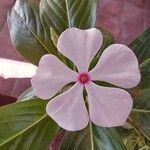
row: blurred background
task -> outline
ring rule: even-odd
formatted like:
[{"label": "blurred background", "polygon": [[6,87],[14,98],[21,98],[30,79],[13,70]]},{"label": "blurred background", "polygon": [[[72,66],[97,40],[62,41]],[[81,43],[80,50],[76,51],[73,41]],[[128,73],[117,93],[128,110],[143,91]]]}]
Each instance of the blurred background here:
[{"label": "blurred background", "polygon": [[[149,26],[150,26],[150,0],[100,0],[100,3],[98,11],[97,20],[97,26],[101,26],[112,32],[115,38],[115,41],[120,43],[127,44],[128,44],[140,34]],[[8,29],[7,24],[7,13],[13,6],[15,2],[15,0],[0,0],[0,58],[4,58],[14,60],[20,61],[24,62],[25,61],[16,51],[13,47],[11,43]],[[30,79],[5,79],[2,77],[0,77],[0,105],[4,105],[15,101],[18,96],[28,88],[30,87]]]}]

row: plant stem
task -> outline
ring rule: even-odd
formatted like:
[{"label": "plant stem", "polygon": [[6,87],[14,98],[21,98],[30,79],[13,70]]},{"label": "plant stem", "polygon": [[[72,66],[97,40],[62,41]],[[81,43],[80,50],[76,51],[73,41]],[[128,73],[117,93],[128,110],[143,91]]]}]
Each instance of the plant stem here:
[{"label": "plant stem", "polygon": [[91,150],[94,150],[94,145],[93,136],[92,123],[90,119],[89,125],[90,123],[89,127],[90,125],[90,132],[91,144]]},{"label": "plant stem", "polygon": [[[90,135],[91,145],[91,150],[94,150],[94,144],[93,137],[94,139],[92,126],[92,121],[90,119],[89,124]],[[89,104],[88,97],[86,95],[85,98],[86,101],[85,101],[87,104],[87,109],[89,113]]]},{"label": "plant stem", "polygon": [[127,121],[128,121],[130,125],[134,127],[134,129],[138,135],[140,139],[142,134],[139,128],[130,117],[129,117]]}]

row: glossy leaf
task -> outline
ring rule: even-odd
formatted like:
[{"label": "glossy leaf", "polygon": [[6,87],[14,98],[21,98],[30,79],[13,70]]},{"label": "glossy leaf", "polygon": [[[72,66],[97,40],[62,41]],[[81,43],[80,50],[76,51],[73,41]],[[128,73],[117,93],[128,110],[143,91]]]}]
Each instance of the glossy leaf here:
[{"label": "glossy leaf", "polygon": [[50,31],[49,34],[45,31],[41,23],[39,13],[39,0],[17,0],[14,6],[8,14],[8,22],[11,39],[13,45],[18,51],[22,56],[32,63],[36,64],[37,65],[39,61],[39,60],[44,54],[51,53],[55,54],[56,53],[56,49],[50,37]]},{"label": "glossy leaf", "polygon": [[150,28],[149,28],[143,32],[139,37],[132,42],[129,46],[133,51],[137,57],[138,61],[139,61],[139,65],[141,72],[142,78],[141,82],[139,86],[143,89],[148,88],[150,88]]},{"label": "glossy leaf", "polygon": [[131,117],[135,123],[140,129],[143,132],[146,137],[150,139],[150,88],[148,89],[146,89],[142,90],[140,96],[137,97],[134,101],[134,107],[131,114]]},{"label": "glossy leaf", "polygon": [[144,61],[144,62],[140,64],[140,69],[142,77],[140,85],[142,89],[146,88],[150,88],[150,58]]},{"label": "glossy leaf", "polygon": [[82,29],[86,29],[95,26],[96,18],[96,14],[97,10],[98,0],[56,0],[41,0],[40,7],[40,12],[42,20],[44,25],[47,29],[48,31],[48,26],[52,26],[52,27],[58,35],[62,33],[66,28],[73,27],[77,27]]},{"label": "glossy leaf", "polygon": [[149,129],[150,123],[150,100],[149,102],[150,96],[150,57],[150,28],[149,28],[143,32],[139,37],[132,42],[129,46],[134,52],[138,59],[142,78],[140,83],[139,86],[142,90],[141,89],[141,94],[137,97],[135,98],[134,102],[134,106],[133,110],[131,114],[131,117],[139,129],[140,130],[142,131],[147,138],[150,138],[150,127]]},{"label": "glossy leaf", "polygon": [[75,132],[68,132],[66,133],[60,148],[60,150],[126,150],[126,149],[118,134],[114,128],[104,128],[93,125],[92,130],[91,132],[90,127],[88,127],[85,129],[81,131]]},{"label": "glossy leaf", "polygon": [[140,64],[144,62],[145,61],[150,58],[150,26],[148,29],[143,32],[145,33],[143,33],[128,46],[134,51],[134,52],[138,59],[139,63]]},{"label": "glossy leaf", "polygon": [[35,149],[42,150],[47,150],[49,146],[49,144],[53,139],[59,131],[59,127],[46,115],[45,109],[47,102],[39,99],[37,99],[30,101],[20,102],[5,106],[0,108],[0,150],[30,150],[28,149],[37,150]]}]

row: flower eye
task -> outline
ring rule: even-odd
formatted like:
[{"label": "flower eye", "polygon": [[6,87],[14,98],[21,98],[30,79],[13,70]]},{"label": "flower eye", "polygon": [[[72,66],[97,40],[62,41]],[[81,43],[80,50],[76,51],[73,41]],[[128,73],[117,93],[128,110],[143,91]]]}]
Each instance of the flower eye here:
[{"label": "flower eye", "polygon": [[90,80],[90,75],[89,77],[88,73],[81,73],[78,78],[78,80],[81,84],[85,84],[89,82]]}]

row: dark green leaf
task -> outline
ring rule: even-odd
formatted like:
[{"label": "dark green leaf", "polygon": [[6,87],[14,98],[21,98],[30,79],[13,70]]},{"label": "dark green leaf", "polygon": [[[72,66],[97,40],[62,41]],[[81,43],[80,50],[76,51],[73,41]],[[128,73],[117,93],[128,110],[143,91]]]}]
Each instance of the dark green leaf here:
[{"label": "dark green leaf", "polygon": [[131,114],[131,117],[137,126],[139,127],[146,137],[150,139],[150,88],[148,89],[146,89],[142,90],[140,96],[137,97],[134,101],[134,107]]},{"label": "dark green leaf", "polygon": [[122,127],[118,127],[117,130],[123,141],[127,149],[128,150],[134,150],[135,145],[136,147],[137,141],[137,134],[136,134],[134,129],[126,129]]},{"label": "dark green leaf", "polygon": [[141,81],[140,86],[142,89],[149,88],[150,88],[150,28],[148,28],[148,29],[143,32],[145,33],[143,33],[128,46],[134,51],[134,52],[138,59],[140,67],[142,77]]},{"label": "dark green leaf", "polygon": [[89,126],[85,129],[81,131],[75,132],[68,132],[66,133],[60,148],[60,150],[126,150],[126,149],[118,134],[114,128],[104,128],[93,125],[92,130],[91,132],[90,128],[91,129]]},{"label": "dark green leaf", "polygon": [[10,34],[12,43],[14,46],[22,56],[32,63],[36,64],[37,65],[39,61],[39,60],[44,54],[51,53],[55,54],[56,53],[56,49],[51,39],[50,38],[50,33],[51,32],[47,33],[42,26],[40,19],[39,12],[39,0],[17,0],[14,7],[12,9],[8,14],[8,21]]},{"label": "dark green leaf", "polygon": [[145,140],[145,137],[141,135],[139,138],[139,134],[138,136],[136,131],[135,133],[135,131],[132,126],[132,129],[125,129],[121,127],[120,127],[118,128],[117,129],[117,130],[119,134],[120,136],[121,134],[122,141],[123,139],[125,145],[126,145],[127,150],[148,150],[149,145],[149,141],[148,143],[146,138]]},{"label": "dark green leaf", "polygon": [[47,101],[42,100],[38,99],[34,99],[36,100],[20,102],[5,106],[0,108],[0,150],[30,150],[28,149],[35,150],[47,150],[49,146],[49,144],[53,139],[59,131],[59,127],[48,117],[45,111],[45,106],[46,108]]},{"label": "dark green leaf", "polygon": [[139,63],[140,64],[144,62],[145,61],[150,58],[150,28],[148,28],[148,29],[143,32],[145,33],[143,33],[128,46],[134,51],[134,52],[138,59]]},{"label": "dark green leaf", "polygon": [[137,39],[132,42],[129,46],[133,50],[137,57],[139,62],[140,72],[141,70],[141,77],[142,75],[141,81],[139,85],[142,90],[140,91],[142,92],[141,95],[134,99],[134,108],[131,114],[131,117],[135,123],[143,133],[146,137],[150,139],[150,101],[150,79],[150,28],[148,28],[148,29],[144,31],[144,33],[140,35]]},{"label": "dark green leaf", "polygon": [[149,88],[150,88],[150,58],[148,59],[147,59],[142,63],[140,65],[141,77],[142,75],[140,86],[142,89]]},{"label": "dark green leaf", "polygon": [[41,0],[40,7],[40,12],[43,23],[47,30],[48,30],[48,26],[52,26],[52,27],[58,35],[62,33],[66,28],[73,27],[77,27],[83,29],[85,29],[96,26],[95,25],[96,19],[96,14],[97,10],[98,0]]}]

